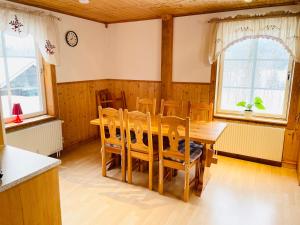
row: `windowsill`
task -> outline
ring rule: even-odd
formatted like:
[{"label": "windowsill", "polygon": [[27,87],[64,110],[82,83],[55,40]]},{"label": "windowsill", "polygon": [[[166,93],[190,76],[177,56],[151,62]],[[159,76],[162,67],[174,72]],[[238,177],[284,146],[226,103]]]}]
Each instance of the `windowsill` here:
[{"label": "windowsill", "polygon": [[246,117],[242,115],[238,115],[220,114],[215,114],[214,117],[215,118],[232,120],[241,121],[258,123],[265,124],[276,125],[280,125],[284,126],[287,125],[287,121],[282,119],[270,118],[256,117],[254,116],[250,118],[246,118]]},{"label": "windowsill", "polygon": [[7,133],[22,129],[34,126],[51,121],[56,119],[56,117],[48,115],[40,115],[42,116],[37,116],[32,118],[24,119],[22,123],[9,123],[5,124],[5,129]]}]

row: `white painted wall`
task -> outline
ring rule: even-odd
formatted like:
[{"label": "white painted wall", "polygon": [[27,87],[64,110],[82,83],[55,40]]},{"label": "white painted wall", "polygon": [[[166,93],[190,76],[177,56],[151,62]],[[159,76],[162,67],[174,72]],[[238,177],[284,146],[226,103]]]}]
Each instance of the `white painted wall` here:
[{"label": "white painted wall", "polygon": [[174,19],[174,26],[173,49],[173,81],[184,82],[197,82],[210,83],[210,66],[208,62],[208,47],[209,25],[207,22],[209,15],[201,15],[197,16],[179,17]]},{"label": "white painted wall", "polygon": [[133,22],[114,24],[110,24],[108,27],[108,46],[106,54],[107,58],[107,73],[111,79],[146,80],[160,80],[161,66],[161,20],[148,20],[146,21]]},{"label": "white painted wall", "polygon": [[[63,19],[59,23],[60,52],[61,61],[60,65],[56,67],[57,77],[57,83],[86,80],[93,80],[106,78],[106,62],[107,30],[103,24],[70,16],[59,14],[55,14]],[[77,33],[79,40],[78,45],[75,47],[68,46],[65,40],[65,35],[68,30],[72,30]]]},{"label": "white painted wall", "polygon": [[211,67],[208,61],[209,32],[209,27],[208,20],[215,17],[224,17],[245,14],[255,14],[264,13],[272,11],[288,10],[293,11],[300,11],[300,5],[296,6],[290,6],[266,8],[236,11],[223,13],[207,14],[182,17],[178,17],[174,19],[174,33],[173,56],[173,81],[182,82],[200,82],[209,83],[210,79]]}]

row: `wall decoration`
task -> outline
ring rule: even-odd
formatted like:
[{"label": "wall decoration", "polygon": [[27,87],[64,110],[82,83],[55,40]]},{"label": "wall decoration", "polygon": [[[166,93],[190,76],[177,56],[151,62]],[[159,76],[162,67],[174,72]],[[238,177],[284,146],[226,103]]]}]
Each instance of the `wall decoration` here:
[{"label": "wall decoration", "polygon": [[50,44],[52,43],[48,40],[46,40],[45,48],[47,53],[47,54],[52,55],[56,52],[54,52],[55,46],[56,45]]},{"label": "wall decoration", "polygon": [[14,20],[13,20],[8,23],[12,26],[11,29],[15,32],[21,33],[21,27],[25,26],[19,21],[19,20],[16,14],[14,17]]}]

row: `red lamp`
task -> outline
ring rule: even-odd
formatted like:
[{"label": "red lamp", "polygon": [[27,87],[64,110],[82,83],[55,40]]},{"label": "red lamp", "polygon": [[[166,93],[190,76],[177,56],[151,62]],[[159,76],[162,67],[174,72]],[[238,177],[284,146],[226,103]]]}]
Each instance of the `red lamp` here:
[{"label": "red lamp", "polygon": [[20,119],[19,115],[23,114],[22,109],[20,103],[16,103],[13,105],[12,114],[15,115],[16,115],[16,117],[14,121],[12,122],[16,123],[20,123],[23,122],[21,118]]}]

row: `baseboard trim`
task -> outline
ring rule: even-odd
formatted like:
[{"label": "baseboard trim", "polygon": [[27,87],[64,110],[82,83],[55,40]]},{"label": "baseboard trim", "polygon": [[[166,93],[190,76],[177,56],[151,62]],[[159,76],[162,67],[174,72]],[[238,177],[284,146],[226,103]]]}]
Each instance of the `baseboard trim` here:
[{"label": "baseboard trim", "polygon": [[249,161],[264,164],[278,167],[282,167],[282,163],[277,161],[275,161],[264,159],[254,157],[246,156],[238,154],[225,152],[221,151],[218,151],[218,154],[224,156],[239,159],[247,161]]},{"label": "baseboard trim", "polygon": [[297,163],[292,161],[283,161],[282,163],[282,167],[293,169],[296,169],[297,167]]}]

